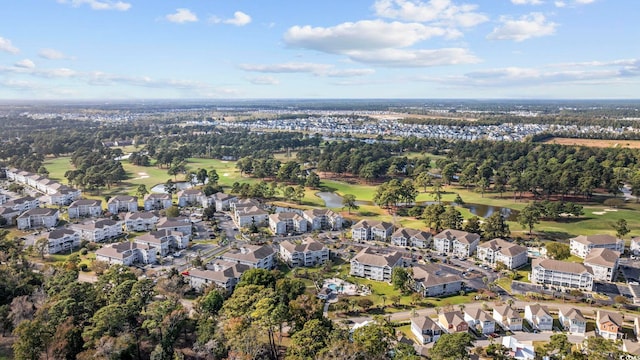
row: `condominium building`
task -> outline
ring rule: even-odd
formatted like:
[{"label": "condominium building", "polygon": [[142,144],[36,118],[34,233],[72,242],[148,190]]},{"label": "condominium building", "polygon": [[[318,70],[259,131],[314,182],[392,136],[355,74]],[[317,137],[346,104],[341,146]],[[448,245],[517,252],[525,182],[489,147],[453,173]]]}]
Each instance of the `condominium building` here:
[{"label": "condominium building", "polygon": [[613,236],[604,234],[599,235],[589,235],[587,236],[583,235],[570,239],[570,253],[584,259],[592,249],[601,248],[609,249],[620,253],[624,252],[624,241]]},{"label": "condominium building", "polygon": [[329,249],[323,244],[310,237],[308,237],[300,242],[292,242],[287,240],[283,241],[279,244],[280,250],[279,252],[282,259],[293,267],[302,266],[313,266],[324,263],[329,260]]},{"label": "condominium building", "polygon": [[530,275],[530,279],[532,283],[564,288],[591,291],[593,288],[593,283],[594,277],[591,269],[582,264],[548,259],[537,258],[532,261],[532,270]]},{"label": "condominium building", "polygon": [[620,253],[616,251],[603,248],[596,248],[591,250],[584,260],[583,264],[591,268],[593,274],[594,280],[605,281],[614,281],[617,272]]},{"label": "condominium building", "polygon": [[433,241],[434,247],[437,252],[447,254],[452,253],[457,256],[464,257],[472,256],[475,252],[480,239],[480,235],[459,230],[450,229],[446,229],[433,237]]},{"label": "condominium building", "polygon": [[356,276],[367,278],[373,280],[390,282],[391,280],[392,269],[395,267],[403,267],[404,263],[402,256],[399,252],[394,251],[386,253],[377,252],[376,250],[368,248],[364,248],[350,260],[350,274]]},{"label": "condominium building", "polygon": [[502,263],[509,269],[515,269],[527,264],[528,260],[527,252],[527,248],[498,238],[479,244],[477,248],[477,257],[486,264],[493,266],[497,263]]}]

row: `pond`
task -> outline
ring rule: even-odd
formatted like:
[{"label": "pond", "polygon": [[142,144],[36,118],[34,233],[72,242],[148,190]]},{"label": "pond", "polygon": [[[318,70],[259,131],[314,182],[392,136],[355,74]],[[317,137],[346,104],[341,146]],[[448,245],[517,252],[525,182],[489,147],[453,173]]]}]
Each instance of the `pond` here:
[{"label": "pond", "polygon": [[331,192],[319,192],[315,195],[319,197],[325,202],[325,207],[330,208],[335,208],[342,207],[342,197],[339,195],[335,193]]},{"label": "pond", "polygon": [[[184,190],[192,187],[191,183],[187,182],[175,182],[177,191]],[[164,184],[158,184],[151,188],[151,193],[166,193],[164,188]]]},{"label": "pond", "polygon": [[462,207],[468,209],[472,214],[482,218],[486,218],[490,216],[496,212],[500,212],[507,220],[512,221],[516,221],[519,212],[513,209],[495,206],[480,204],[463,204]]}]

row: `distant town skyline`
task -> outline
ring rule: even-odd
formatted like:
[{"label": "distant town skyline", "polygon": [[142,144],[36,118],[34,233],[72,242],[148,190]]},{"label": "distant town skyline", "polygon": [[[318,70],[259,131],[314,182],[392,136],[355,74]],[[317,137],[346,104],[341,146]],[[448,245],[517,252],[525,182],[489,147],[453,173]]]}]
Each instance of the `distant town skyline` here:
[{"label": "distant town skyline", "polygon": [[635,45],[639,32],[635,16],[640,10],[640,2],[605,0],[352,0],[299,1],[197,0],[165,1],[137,0],[5,0],[0,21],[0,100],[54,99],[140,99],[345,98],[634,99],[640,94],[640,55]]}]

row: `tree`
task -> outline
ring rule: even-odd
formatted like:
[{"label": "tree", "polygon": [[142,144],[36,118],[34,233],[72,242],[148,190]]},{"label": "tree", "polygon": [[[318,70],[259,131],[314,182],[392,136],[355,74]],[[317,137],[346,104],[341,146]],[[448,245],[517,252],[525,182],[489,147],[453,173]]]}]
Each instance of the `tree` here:
[{"label": "tree", "polygon": [[348,213],[350,214],[351,209],[358,209],[358,205],[356,203],[356,199],[355,195],[349,194],[344,194],[343,197],[342,201],[343,207],[347,207],[348,209]]},{"label": "tree", "polygon": [[555,242],[550,242],[545,245],[547,252],[547,256],[553,259],[558,260],[563,260],[569,258],[571,254],[569,245]]},{"label": "tree", "polygon": [[510,232],[509,227],[505,220],[504,216],[499,212],[495,212],[487,218],[482,226],[484,237],[488,239],[510,237]]},{"label": "tree", "polygon": [[373,302],[371,299],[364,297],[357,300],[357,304],[362,310],[366,312],[367,311],[372,307],[374,303]]},{"label": "tree", "polygon": [[392,343],[395,341],[395,332],[390,323],[382,319],[376,318],[373,322],[359,328],[354,331],[352,336],[354,343],[362,347],[362,348],[366,354],[365,358],[370,359],[377,359],[384,358],[391,348]]},{"label": "tree", "polygon": [[607,339],[600,337],[593,336],[585,338],[583,352],[588,360],[598,360],[619,359],[622,352],[618,347],[619,347],[618,341]]},{"label": "tree", "polygon": [[144,198],[145,195],[149,193],[149,192],[147,189],[145,184],[140,184],[136,189],[136,194],[140,199]]},{"label": "tree", "polygon": [[195,175],[195,177],[197,180],[197,181],[203,185],[204,185],[207,180],[208,174],[207,170],[203,168],[199,168],[201,169],[198,169]]},{"label": "tree", "polygon": [[443,334],[433,347],[430,352],[431,359],[436,360],[464,360],[469,359],[470,351],[469,351],[473,346],[474,338],[467,332],[462,333]]},{"label": "tree", "polygon": [[616,231],[616,235],[618,238],[622,238],[631,231],[628,227],[627,222],[625,219],[619,219],[613,226],[613,227]]},{"label": "tree", "polygon": [[28,320],[19,324],[14,331],[14,334],[17,338],[13,346],[15,360],[37,360],[41,358],[41,354],[45,351],[52,335],[48,330],[47,324],[39,320]]},{"label": "tree", "polygon": [[171,196],[177,191],[177,187],[175,183],[170,179],[169,178],[165,184],[164,183],[164,188],[165,192]]},{"label": "tree", "polygon": [[311,171],[307,177],[305,184],[308,187],[313,188],[311,189],[316,189],[320,187],[320,178],[315,172]]},{"label": "tree", "polygon": [[327,346],[329,339],[331,327],[331,323],[322,319],[314,319],[305,323],[303,328],[291,337],[291,343],[287,351],[287,359],[298,360],[314,359],[318,353]]},{"label": "tree", "polygon": [[532,203],[533,204],[528,204],[525,208],[521,210],[518,216],[518,221],[524,228],[528,228],[529,232],[531,236],[534,225],[540,222],[541,215],[538,206]]},{"label": "tree", "polygon": [[166,209],[166,216],[174,218],[179,216],[180,214],[180,208],[174,205]]},{"label": "tree", "polygon": [[439,203],[441,203],[442,199],[442,182],[438,180],[438,181],[433,182],[433,188],[432,192],[434,200],[438,202]]},{"label": "tree", "polygon": [[573,344],[569,341],[566,334],[561,333],[551,335],[549,342],[543,346],[543,350],[545,353],[545,355],[556,354],[556,357],[563,358],[571,353],[571,349]]},{"label": "tree", "polygon": [[423,192],[426,192],[426,188],[432,184],[432,177],[429,173],[425,171],[418,174],[414,180],[414,184],[416,187],[423,188]]},{"label": "tree", "polygon": [[42,259],[44,259],[44,256],[48,251],[49,244],[48,239],[43,237],[35,241],[34,247]]},{"label": "tree", "polygon": [[441,204],[432,204],[425,207],[422,216],[427,227],[440,231],[443,227],[443,215],[446,211],[445,207]]},{"label": "tree", "polygon": [[448,206],[445,212],[442,216],[443,228],[453,229],[458,230],[462,229],[463,218],[460,212],[456,208],[452,206]]},{"label": "tree", "polygon": [[399,267],[393,267],[391,277],[391,282],[395,290],[400,290],[404,293],[410,291],[410,283],[409,285],[410,277],[408,272],[406,268]]},{"label": "tree", "polygon": [[467,219],[467,221],[463,229],[465,231],[471,233],[480,234],[482,230],[481,229],[481,225],[480,220],[478,216],[472,216],[471,218]]},{"label": "tree", "polygon": [[241,287],[249,285],[254,285],[263,286],[268,288],[275,289],[277,279],[271,271],[258,268],[250,269],[241,274],[240,280],[236,286],[237,287]]}]

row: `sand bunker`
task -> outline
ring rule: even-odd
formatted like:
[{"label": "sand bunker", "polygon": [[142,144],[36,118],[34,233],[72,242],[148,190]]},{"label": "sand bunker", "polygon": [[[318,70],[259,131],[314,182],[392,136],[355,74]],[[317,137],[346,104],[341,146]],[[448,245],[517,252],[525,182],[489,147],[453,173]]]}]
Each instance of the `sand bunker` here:
[{"label": "sand bunker", "polygon": [[607,212],[601,211],[597,211],[599,212],[594,212],[591,214],[598,215],[603,215]]},{"label": "sand bunker", "polygon": [[144,172],[139,172],[137,173],[138,177],[133,180],[139,179],[143,179],[151,177],[146,173]]},{"label": "sand bunker", "polygon": [[225,177],[228,177],[230,175],[227,173],[223,173],[224,178]]}]

